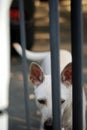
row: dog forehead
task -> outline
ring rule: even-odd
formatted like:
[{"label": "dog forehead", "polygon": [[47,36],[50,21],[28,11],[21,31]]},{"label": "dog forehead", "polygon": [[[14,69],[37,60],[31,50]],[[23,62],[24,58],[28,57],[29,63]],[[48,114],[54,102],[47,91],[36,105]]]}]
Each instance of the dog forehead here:
[{"label": "dog forehead", "polygon": [[60,86],[61,84],[61,99],[65,99],[65,100],[70,97],[73,95],[71,95],[72,89],[72,87],[67,88],[64,84],[61,83]]},{"label": "dog forehead", "polygon": [[46,98],[48,95],[48,93],[50,97],[51,91],[51,81],[50,74],[49,76],[45,76],[45,78],[43,82],[44,83],[41,83],[36,89],[35,87],[35,91],[34,91],[36,96],[38,99],[41,98]]}]

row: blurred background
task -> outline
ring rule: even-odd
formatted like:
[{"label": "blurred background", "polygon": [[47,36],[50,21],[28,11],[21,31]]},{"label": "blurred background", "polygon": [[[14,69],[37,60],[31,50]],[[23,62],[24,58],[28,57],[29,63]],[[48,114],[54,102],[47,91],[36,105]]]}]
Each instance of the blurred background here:
[{"label": "blurred background", "polygon": [[[10,102],[8,110],[9,118],[9,126],[8,130],[27,130],[26,122],[25,118],[25,114],[24,95],[23,81],[22,66],[22,61],[21,57],[17,54],[12,46],[14,42],[19,42],[20,44],[20,34],[19,21],[19,17],[18,0],[13,0],[12,7],[11,5],[10,12],[10,25],[11,45],[11,74],[9,90],[9,94],[10,94],[9,98]],[[50,50],[49,30],[49,11],[48,0],[24,0],[24,12],[25,16],[26,36],[26,45],[28,50],[37,51],[46,51]],[[60,0],[59,3],[60,19],[59,17],[60,29],[60,48],[62,49],[71,50],[71,35],[70,6],[70,0]],[[83,20],[83,54],[84,58],[83,63],[83,82],[86,94],[87,94],[87,0],[82,0]],[[40,118],[41,116],[39,111],[37,107],[36,106],[35,99],[33,91],[33,88],[31,84],[27,84],[29,85],[29,90],[30,110],[30,116],[31,130],[39,130],[40,124]],[[29,66],[31,61],[27,61]],[[1,117],[0,117],[1,120],[3,118]]]}]

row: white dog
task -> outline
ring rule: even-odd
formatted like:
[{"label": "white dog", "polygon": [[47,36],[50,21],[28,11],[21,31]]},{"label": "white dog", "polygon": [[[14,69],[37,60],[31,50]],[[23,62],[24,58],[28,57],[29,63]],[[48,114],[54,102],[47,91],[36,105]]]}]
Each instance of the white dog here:
[{"label": "white dog", "polygon": [[[42,115],[42,119],[41,130],[45,129],[46,130],[52,130],[52,102],[51,97],[52,99],[51,90],[51,76],[49,75],[45,75],[42,69],[38,64],[34,63],[32,63],[30,69],[30,79],[33,85],[34,85],[34,89],[36,98],[37,104],[40,109]],[[62,127],[66,130],[72,130],[72,65],[70,62],[69,64],[65,66],[65,67],[61,73],[61,83],[60,81],[61,89],[61,107],[62,123]],[[84,126],[83,130],[87,130],[85,128],[85,96],[83,92],[84,97],[83,98],[83,128]]]},{"label": "white dog", "polygon": [[[48,52],[40,53],[36,53],[28,51],[26,51],[27,58],[36,61],[41,61],[41,66],[34,62],[31,64],[30,69],[30,79],[34,87],[34,90],[37,104],[40,110],[42,115],[41,126],[41,130],[52,130],[52,101],[51,82],[50,64],[50,53]],[[60,52],[60,78],[61,96],[61,110],[62,128],[64,128],[64,130],[72,130],[72,65],[71,61],[72,61],[71,55],[68,51],[62,50]],[[83,130],[86,130],[85,117],[85,95],[83,90]],[[21,45],[15,44],[14,46],[18,53],[22,55]],[[44,72],[45,70],[45,74]]]}]

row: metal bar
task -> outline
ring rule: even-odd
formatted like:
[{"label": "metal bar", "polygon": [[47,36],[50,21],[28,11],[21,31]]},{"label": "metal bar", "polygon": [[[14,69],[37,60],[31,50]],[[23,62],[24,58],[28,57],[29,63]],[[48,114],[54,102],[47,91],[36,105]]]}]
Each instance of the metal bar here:
[{"label": "metal bar", "polygon": [[58,0],[49,0],[49,9],[50,13],[49,11],[50,23],[50,39],[51,55],[51,60],[52,76],[52,96],[53,112],[53,130],[60,130],[61,128],[61,117],[60,102],[60,74],[59,59],[59,41],[60,43],[59,36],[59,20],[58,5]]},{"label": "metal bar", "polygon": [[73,73],[73,79],[72,77],[73,83],[73,130],[82,130],[83,128],[83,121],[82,110],[83,112],[82,107],[82,99],[83,95],[82,88],[82,45],[83,41],[82,34],[83,34],[82,27],[82,1],[80,0],[71,0],[71,31],[72,35],[71,33],[72,47],[72,56],[73,60],[72,58],[73,63],[72,61]]},{"label": "metal bar", "polygon": [[24,6],[23,0],[19,0],[19,4],[20,14],[20,27],[21,41],[23,54],[22,63],[23,67],[23,71],[24,85],[24,92],[25,106],[26,119],[27,123],[28,130],[30,130],[30,126],[29,113],[29,104],[28,89],[28,80],[27,69],[28,71],[27,67],[28,69],[27,64],[25,51],[26,45],[26,41],[25,34],[26,36],[25,32],[25,28],[24,17],[24,8],[23,4]]}]

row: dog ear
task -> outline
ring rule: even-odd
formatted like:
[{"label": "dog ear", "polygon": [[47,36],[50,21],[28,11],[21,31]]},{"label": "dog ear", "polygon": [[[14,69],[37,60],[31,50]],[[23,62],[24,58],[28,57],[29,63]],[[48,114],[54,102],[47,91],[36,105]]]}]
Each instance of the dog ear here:
[{"label": "dog ear", "polygon": [[43,81],[44,79],[44,74],[40,66],[36,63],[32,62],[30,68],[30,80],[32,83],[33,84],[36,86],[40,85]]},{"label": "dog ear", "polygon": [[66,86],[70,86],[72,83],[72,63],[69,63],[63,70],[61,74],[61,78],[62,84],[63,82]]}]

